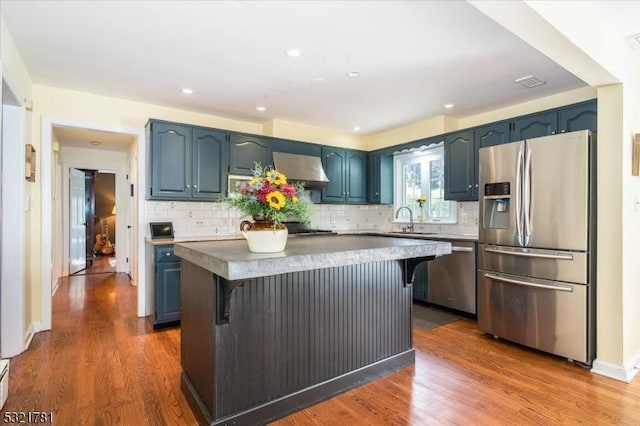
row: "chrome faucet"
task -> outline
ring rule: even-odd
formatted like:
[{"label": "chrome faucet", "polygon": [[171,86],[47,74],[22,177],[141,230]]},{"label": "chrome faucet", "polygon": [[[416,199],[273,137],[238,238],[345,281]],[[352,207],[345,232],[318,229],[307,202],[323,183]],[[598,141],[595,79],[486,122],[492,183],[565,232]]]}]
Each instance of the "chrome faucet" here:
[{"label": "chrome faucet", "polygon": [[[407,228],[409,232],[413,232],[414,228],[413,217],[412,211],[409,207],[405,206],[401,206],[403,207],[398,208],[395,214],[395,218],[398,219],[400,211],[403,209],[407,209],[409,212],[410,219],[409,220],[409,224],[408,228]],[[405,228],[403,228],[403,232],[404,230]]]}]

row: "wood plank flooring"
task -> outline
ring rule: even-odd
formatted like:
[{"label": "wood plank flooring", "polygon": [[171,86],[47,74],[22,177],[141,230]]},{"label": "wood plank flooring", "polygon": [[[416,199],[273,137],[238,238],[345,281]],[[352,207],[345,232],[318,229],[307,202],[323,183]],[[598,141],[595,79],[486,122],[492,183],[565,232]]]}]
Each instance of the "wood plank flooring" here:
[{"label": "wood plank flooring", "polygon": [[[628,385],[595,374],[557,358],[493,339],[480,333],[472,320],[463,319],[431,330],[414,329],[415,365],[276,421],[273,425],[605,425],[640,425],[640,378]],[[9,397],[3,411],[54,411],[54,425],[194,425],[195,420],[180,390],[180,336],[178,328],[152,332],[145,320],[136,317],[136,291],[125,274],[99,274],[73,277],[64,280],[53,300],[53,331],[37,333],[28,351],[11,360]]]},{"label": "wood plank flooring", "polygon": [[93,274],[104,273],[116,273],[116,260],[115,255],[98,255],[93,257],[92,262],[87,262],[86,268],[72,275],[77,276]]}]

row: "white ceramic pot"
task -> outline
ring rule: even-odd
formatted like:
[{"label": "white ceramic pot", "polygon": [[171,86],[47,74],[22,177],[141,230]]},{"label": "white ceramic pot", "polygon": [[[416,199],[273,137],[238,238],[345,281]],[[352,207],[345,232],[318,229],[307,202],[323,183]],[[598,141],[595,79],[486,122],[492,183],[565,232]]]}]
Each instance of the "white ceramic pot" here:
[{"label": "white ceramic pot", "polygon": [[285,227],[284,229],[266,229],[242,231],[242,234],[247,241],[248,245],[250,251],[256,253],[274,253],[284,251],[286,244],[288,235],[288,231]]}]

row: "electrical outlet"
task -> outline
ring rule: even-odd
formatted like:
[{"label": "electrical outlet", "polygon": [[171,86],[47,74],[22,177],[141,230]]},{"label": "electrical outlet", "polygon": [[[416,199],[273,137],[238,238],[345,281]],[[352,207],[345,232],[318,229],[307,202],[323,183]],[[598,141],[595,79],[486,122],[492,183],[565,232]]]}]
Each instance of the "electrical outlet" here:
[{"label": "electrical outlet", "polygon": [[461,223],[464,224],[468,224],[468,214],[464,213],[462,213],[461,216]]},{"label": "electrical outlet", "polygon": [[474,224],[477,225],[478,225],[478,218],[474,218]]}]

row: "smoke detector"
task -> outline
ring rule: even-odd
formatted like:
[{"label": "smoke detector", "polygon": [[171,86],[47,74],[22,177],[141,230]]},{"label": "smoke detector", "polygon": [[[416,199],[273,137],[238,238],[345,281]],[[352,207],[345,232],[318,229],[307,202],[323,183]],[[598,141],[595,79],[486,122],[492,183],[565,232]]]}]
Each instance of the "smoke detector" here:
[{"label": "smoke detector", "polygon": [[536,77],[535,77],[531,75],[523,77],[522,77],[515,80],[516,83],[521,85],[526,88],[531,88],[539,86],[546,84],[546,82],[541,80]]}]

